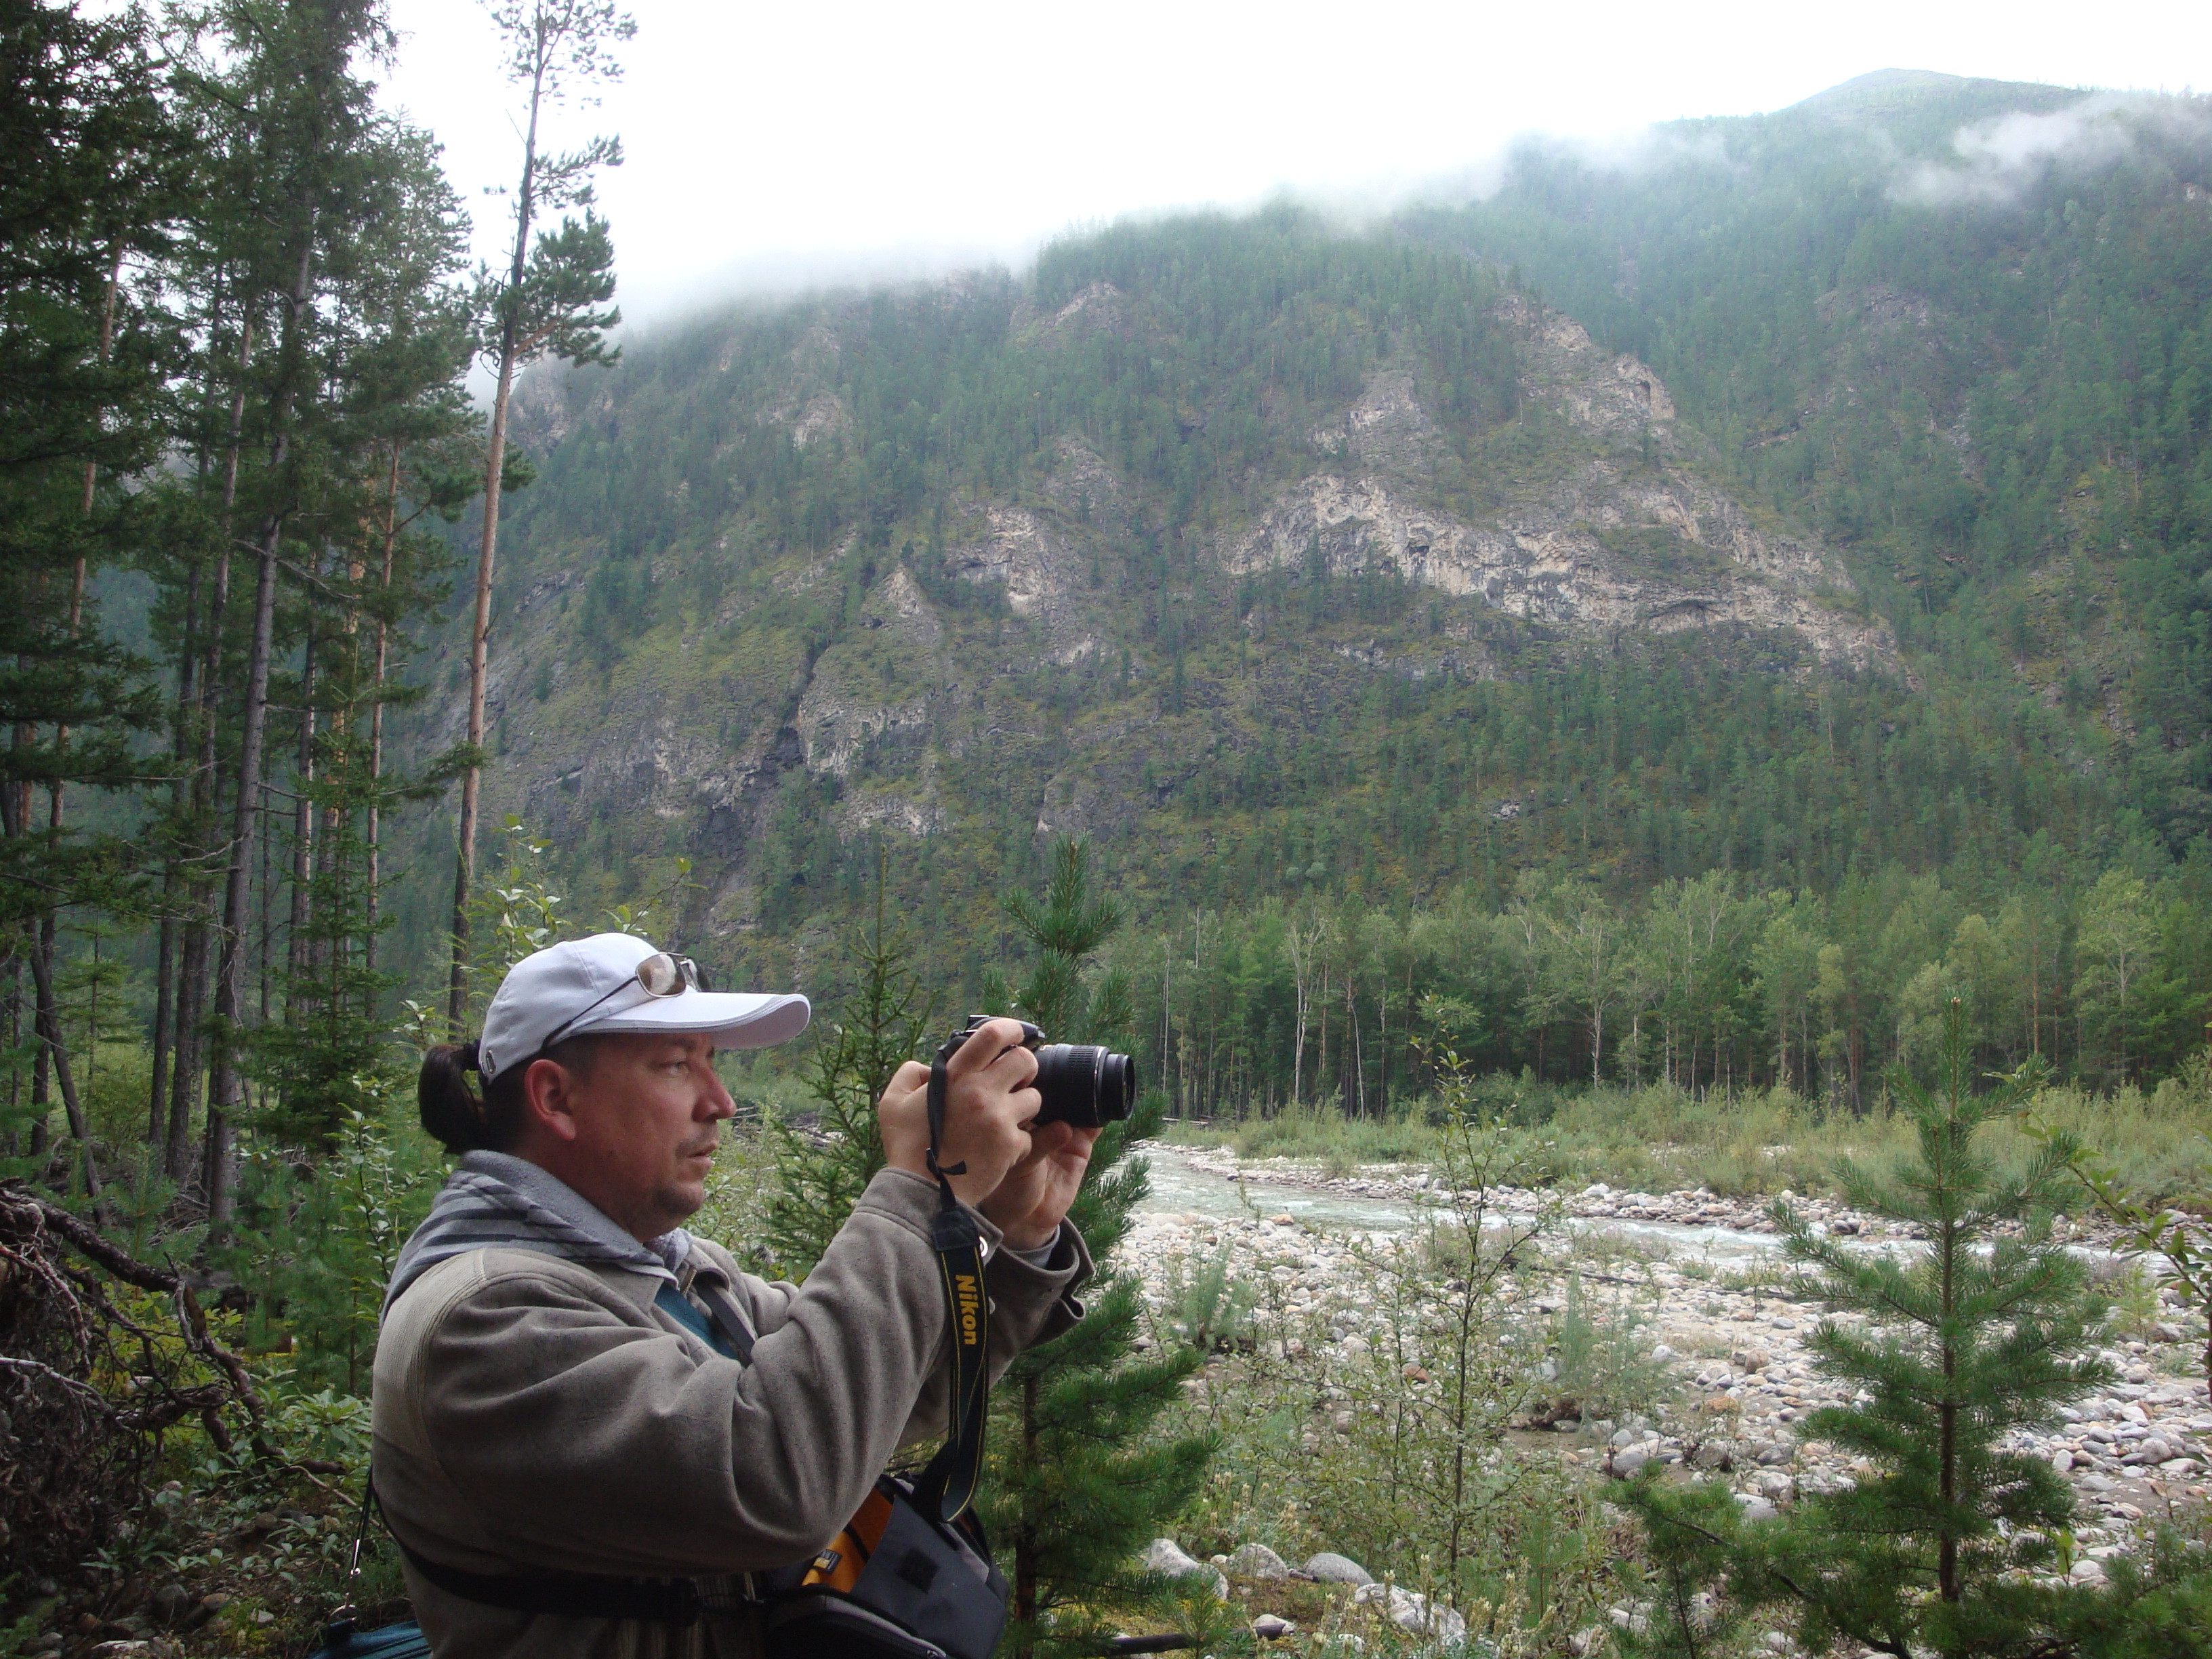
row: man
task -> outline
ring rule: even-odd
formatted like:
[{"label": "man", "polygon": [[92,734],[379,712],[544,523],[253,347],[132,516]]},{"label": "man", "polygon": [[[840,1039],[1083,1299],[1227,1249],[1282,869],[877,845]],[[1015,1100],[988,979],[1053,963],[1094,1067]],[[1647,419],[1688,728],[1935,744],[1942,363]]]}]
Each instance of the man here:
[{"label": "man", "polygon": [[[899,1443],[945,1429],[946,1308],[929,1225],[940,1198],[927,1167],[927,1066],[902,1066],[878,1103],[887,1162],[803,1286],[762,1282],[679,1224],[698,1208],[731,1098],[712,1069],[716,1048],[764,1046],[796,1036],[809,1018],[805,998],[704,991],[690,965],[628,935],[605,934],[539,951],[512,969],[493,1000],[478,1043],[432,1050],[422,1068],[422,1121],[463,1158],[428,1218],[402,1251],[388,1292],[374,1382],[374,1475],[420,1620],[439,1659],[531,1654],[551,1659],[716,1659],[757,1653],[757,1626],[738,1575],[791,1565],[823,1548],[858,1507]],[[1016,1023],[988,1024],[951,1058],[941,1156],[957,1196],[982,1218],[994,1370],[1081,1316],[1070,1293],[1090,1273],[1088,1253],[1065,1219],[1097,1133],[1031,1122],[1042,1103]],[[615,1579],[696,1580],[708,1613],[693,1625],[592,1612]]]}]

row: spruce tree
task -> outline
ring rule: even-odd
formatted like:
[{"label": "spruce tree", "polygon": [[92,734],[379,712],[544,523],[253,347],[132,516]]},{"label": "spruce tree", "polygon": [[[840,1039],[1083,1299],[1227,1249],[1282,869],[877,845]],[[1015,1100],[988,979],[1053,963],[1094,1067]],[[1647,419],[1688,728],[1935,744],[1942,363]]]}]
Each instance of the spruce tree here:
[{"label": "spruce tree", "polygon": [[[1097,1650],[1097,1610],[1146,1598],[1153,1589],[1135,1563],[1138,1552],[1197,1490],[1212,1449],[1206,1438],[1161,1439],[1150,1431],[1200,1361],[1189,1349],[1145,1358],[1134,1348],[1142,1308],[1139,1280],[1133,1272],[1106,1270],[1087,1294],[1088,1314],[1073,1330],[1016,1358],[994,1392],[991,1479],[982,1504],[990,1534],[1008,1569],[1014,1597],[1007,1648],[1022,1656]],[[1117,972],[1088,981],[1085,969],[1120,924],[1119,907],[1096,894],[1083,843],[1061,841],[1042,902],[1018,898],[1008,909],[1036,955],[1028,975],[1010,998],[1012,1012],[1042,1027],[1050,1042],[1126,1042],[1132,1021],[1127,984]],[[1100,1136],[1072,1217],[1102,1264],[1127,1232],[1132,1211],[1147,1190],[1146,1164],[1127,1157],[1131,1145],[1158,1132],[1165,1104],[1156,1091]],[[1000,1006],[988,984],[985,1000]]]},{"label": "spruce tree", "polygon": [[1886,1171],[1845,1161],[1837,1174],[1847,1202],[1924,1237],[1925,1250],[1907,1255],[1857,1249],[1817,1231],[1785,1202],[1774,1208],[1791,1260],[1814,1269],[1812,1292],[1845,1319],[1824,1319],[1809,1345],[1832,1375],[1857,1387],[1854,1402],[1813,1413],[1803,1432],[1873,1464],[1874,1473],[1846,1490],[1805,1496],[1781,1519],[1748,1523],[1717,1484],[1671,1489],[1649,1479],[1630,1488],[1627,1499],[1648,1528],[1656,1594],[1639,1650],[1682,1659],[1728,1650],[1733,1628],[1760,1611],[1794,1618],[1799,1646],[1817,1654],[1848,1640],[1898,1659],[2092,1653],[2083,1632],[2123,1627],[2129,1593],[2115,1588],[2106,1619],[2083,1619],[2087,1591],[2055,1583],[2055,1536],[2071,1524],[2074,1498],[2064,1480],[2017,1438],[2110,1379],[2110,1368],[2089,1354],[2103,1307],[2087,1288],[2084,1266],[2048,1235],[2072,1148],[2055,1135],[2021,1169],[2002,1169],[1978,1144],[1984,1126],[2020,1111],[2040,1078],[2032,1066],[1978,1097],[1963,1007],[1953,1001],[1932,1091],[1902,1075],[1893,1084],[1917,1129],[1917,1151]]},{"label": "spruce tree", "polygon": [[[146,663],[101,636],[96,599],[103,576],[131,557],[146,516],[129,479],[160,457],[164,384],[179,343],[155,283],[140,283],[131,265],[163,245],[181,197],[177,155],[184,139],[162,98],[157,43],[143,13],[88,15],[84,8],[13,0],[0,8],[0,726],[9,736],[0,757],[0,957],[9,981],[4,1045],[28,1040],[29,1099],[0,1101],[0,1152],[13,1152],[26,1128],[32,1170],[46,1167],[49,1080],[58,1087],[89,1195],[101,1188],[56,999],[58,915],[69,905],[128,902],[129,842],[71,825],[64,803],[72,787],[132,788],[143,775],[138,738],[158,714]],[[32,981],[31,1030],[21,1031],[21,972]]]}]

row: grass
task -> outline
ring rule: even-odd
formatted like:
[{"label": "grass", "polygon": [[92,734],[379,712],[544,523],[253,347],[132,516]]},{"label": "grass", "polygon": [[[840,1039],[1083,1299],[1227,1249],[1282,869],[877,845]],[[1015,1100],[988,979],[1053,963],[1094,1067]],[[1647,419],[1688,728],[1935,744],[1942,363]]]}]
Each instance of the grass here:
[{"label": "grass", "polygon": [[[1644,1192],[1704,1188],[1726,1196],[1832,1194],[1834,1167],[1844,1157],[1879,1164],[1910,1150],[1911,1122],[1882,1101],[1863,1115],[1827,1109],[1784,1089],[1696,1097],[1665,1084],[1634,1089],[1608,1086],[1572,1092],[1506,1078],[1480,1079],[1474,1093],[1483,1107],[1519,1126],[1528,1155],[1549,1182],[1574,1187],[1597,1182]],[[2161,1202],[2199,1208],[2209,1202],[2204,1135],[2212,1134],[2212,1097],[2172,1079],[2149,1096],[2130,1086],[2105,1095],[2072,1087],[2049,1088],[2035,1097],[2033,1120],[2072,1133],[2115,1161],[2126,1181]],[[1298,1106],[1240,1122],[1178,1121],[1165,1136],[1174,1144],[1232,1149],[1241,1158],[1289,1158],[1344,1175],[1370,1164],[1431,1164],[1439,1146],[1432,1099],[1401,1102],[1383,1116],[1347,1116],[1331,1103]],[[1989,1151],[2001,1158],[2024,1158],[2034,1145],[2019,1127],[2002,1124],[1989,1132]]]}]

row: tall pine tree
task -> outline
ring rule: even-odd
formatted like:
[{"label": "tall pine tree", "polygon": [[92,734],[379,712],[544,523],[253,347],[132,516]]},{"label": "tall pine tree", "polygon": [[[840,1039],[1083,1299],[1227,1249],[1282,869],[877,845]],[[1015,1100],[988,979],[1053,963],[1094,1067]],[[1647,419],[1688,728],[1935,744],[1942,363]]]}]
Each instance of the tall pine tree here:
[{"label": "tall pine tree", "polygon": [[[1203,1437],[1162,1441],[1149,1431],[1200,1361],[1189,1349],[1144,1358],[1134,1348],[1142,1309],[1139,1280],[1133,1272],[1107,1270],[1092,1291],[1085,1319],[1067,1334],[1015,1358],[994,1394],[992,1475],[982,1500],[986,1522],[1009,1571],[1013,1598],[1009,1650],[1024,1656],[1096,1649],[1093,1609],[1143,1598],[1151,1589],[1135,1563],[1138,1552],[1197,1490],[1212,1448]],[[1028,975],[1010,997],[1013,1011],[1060,1042],[1127,1042],[1132,1021],[1128,986],[1118,972],[1088,980],[1089,964],[1121,925],[1118,906],[1097,894],[1084,845],[1061,841],[1042,902],[1017,899],[1008,908],[1035,956]],[[1146,1164],[1127,1156],[1131,1145],[1158,1132],[1165,1099],[1155,1091],[1099,1138],[1072,1217],[1102,1263],[1126,1235],[1133,1210],[1147,1191]],[[985,1001],[1004,1006],[992,985]]]}]

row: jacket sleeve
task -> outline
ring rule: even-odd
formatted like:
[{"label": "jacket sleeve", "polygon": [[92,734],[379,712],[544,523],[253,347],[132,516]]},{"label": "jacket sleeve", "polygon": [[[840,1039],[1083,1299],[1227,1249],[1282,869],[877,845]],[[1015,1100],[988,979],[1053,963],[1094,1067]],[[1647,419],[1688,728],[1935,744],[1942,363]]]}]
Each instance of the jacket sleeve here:
[{"label": "jacket sleeve", "polygon": [[[990,1304],[989,1374],[994,1383],[1015,1355],[1071,1329],[1084,1312],[1073,1292],[1095,1275],[1095,1266],[1085,1243],[1073,1223],[1064,1223],[1052,1253],[1042,1265],[1032,1264],[1003,1248],[992,1249],[984,1273]],[[763,1334],[782,1325],[801,1289],[787,1281],[768,1282],[738,1272],[726,1253],[715,1246],[715,1258],[726,1267],[756,1334]],[[949,1374],[940,1328],[940,1340],[932,1353],[919,1395],[899,1437],[899,1445],[945,1432]],[[934,1185],[908,1172],[886,1170],[877,1176],[877,1183],[891,1177],[926,1193],[923,1228],[939,1202]],[[995,1244],[996,1231],[987,1219],[981,1223]],[[819,1265],[806,1282],[811,1287],[823,1274]]]},{"label": "jacket sleeve", "polygon": [[[986,1264],[984,1279],[990,1303],[988,1373],[994,1383],[1015,1355],[1067,1330],[1082,1316],[1082,1308],[1072,1291],[1092,1275],[1092,1263],[1086,1246],[1073,1226],[1065,1223],[1052,1255],[1042,1266],[1033,1265],[1004,1249],[994,1251]],[[948,1429],[950,1370],[941,1340],[913,1410],[900,1437],[900,1444],[944,1434]]]},{"label": "jacket sleeve", "polygon": [[[945,1316],[927,1225],[937,1196],[927,1182],[889,1170],[877,1177],[802,1288],[740,1281],[758,1333],[751,1362],[743,1367],[611,1306],[615,1291],[520,1270],[491,1273],[447,1307],[427,1334],[417,1407],[426,1438],[446,1477],[468,1497],[486,1546],[498,1554],[531,1564],[604,1572],[742,1571],[786,1565],[819,1547],[856,1509],[895,1449],[940,1352]],[[1048,1328],[1074,1275],[1015,1264],[1034,1279],[997,1269],[991,1285],[1013,1285],[1023,1332]]]}]

